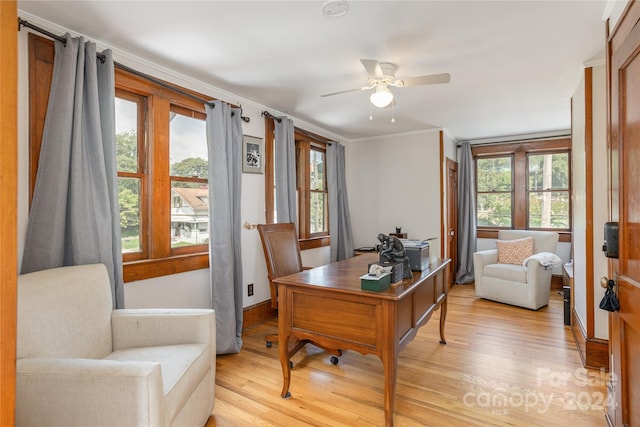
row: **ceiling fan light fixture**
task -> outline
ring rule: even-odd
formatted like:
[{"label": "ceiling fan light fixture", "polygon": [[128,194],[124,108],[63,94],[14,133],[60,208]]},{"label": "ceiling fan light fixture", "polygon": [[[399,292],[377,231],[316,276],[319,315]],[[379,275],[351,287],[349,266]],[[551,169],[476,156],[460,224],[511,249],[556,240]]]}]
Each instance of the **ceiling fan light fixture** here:
[{"label": "ceiling fan light fixture", "polygon": [[376,87],[376,91],[371,94],[370,99],[371,103],[375,106],[379,108],[383,108],[389,105],[393,100],[393,94],[389,89],[386,84],[381,84]]}]

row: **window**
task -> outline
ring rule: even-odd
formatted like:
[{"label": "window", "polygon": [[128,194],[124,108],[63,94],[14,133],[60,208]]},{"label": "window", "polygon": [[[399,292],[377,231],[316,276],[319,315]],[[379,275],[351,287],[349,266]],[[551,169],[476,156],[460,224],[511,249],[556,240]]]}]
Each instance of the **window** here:
[{"label": "window", "polygon": [[[327,139],[302,130],[295,129],[296,155],[297,198],[298,206],[297,210],[299,239],[301,249],[307,249],[329,245],[328,198],[326,175],[326,149]],[[274,141],[274,126],[272,118],[267,117],[265,121],[265,177],[266,219],[267,223],[277,222],[277,214],[275,210],[275,192],[273,147]]]},{"label": "window", "polygon": [[301,239],[313,239],[328,236],[328,197],[325,171],[326,167],[326,144],[314,141],[305,135],[297,132],[296,137],[297,179],[299,235]]},{"label": "window", "polygon": [[116,132],[123,257],[125,281],[134,280],[208,267],[209,215],[208,184],[208,161],[204,105],[185,96],[122,70],[116,69]]},{"label": "window", "polygon": [[[208,267],[208,233],[209,227],[208,208],[207,156],[205,132],[205,111],[201,102],[120,69],[115,69],[117,162],[125,282]],[[29,66],[30,116],[30,197],[33,193],[45,116],[53,71],[54,46],[52,41],[29,33],[30,62]],[[206,100],[201,94],[193,94]]]},{"label": "window", "polygon": [[564,153],[527,155],[528,173],[528,228],[559,229],[569,229],[570,225],[569,218],[569,202],[570,198],[569,183],[569,152]]},{"label": "window", "polygon": [[472,146],[476,169],[476,200],[478,237],[497,238],[497,229],[501,228],[554,230],[568,234],[571,228],[570,217],[570,139],[563,138],[542,141],[517,143],[481,145]]},{"label": "window", "polygon": [[513,199],[513,185],[512,156],[500,157],[480,158],[476,160],[477,182],[477,227],[511,227],[512,221]]}]

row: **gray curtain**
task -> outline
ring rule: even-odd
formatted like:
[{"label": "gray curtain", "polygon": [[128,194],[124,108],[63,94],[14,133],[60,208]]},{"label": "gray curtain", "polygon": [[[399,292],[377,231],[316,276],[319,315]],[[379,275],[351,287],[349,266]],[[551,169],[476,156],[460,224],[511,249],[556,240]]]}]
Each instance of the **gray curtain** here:
[{"label": "gray curtain", "polygon": [[95,44],[80,38],[73,38],[66,34],[66,45],[56,40],[52,83],[45,121],[35,188],[30,213],[21,272],[26,273],[62,266],[95,263],[102,263],[107,267],[111,282],[114,307],[123,309],[124,301],[116,161],[114,66],[110,50],[103,52],[104,62],[97,57]]},{"label": "gray curtain", "polygon": [[473,253],[476,252],[476,238],[477,232],[476,221],[475,180],[474,163],[471,151],[471,146],[469,142],[463,142],[460,146],[459,156],[458,201],[458,266],[456,276],[456,283],[462,284],[473,282],[474,278],[473,261]]},{"label": "gray curtain", "polygon": [[336,142],[334,142],[328,146],[326,151],[327,175],[327,182],[329,202],[329,218],[331,242],[330,247],[330,261],[333,262],[350,258],[354,256],[354,249],[349,209],[346,185],[345,154],[345,147]]},{"label": "gray curtain", "polygon": [[242,139],[241,112],[239,108],[233,108],[221,101],[214,101],[212,105],[206,105],[207,118],[206,123],[209,171],[208,169],[210,229],[209,250],[211,297],[211,306],[216,312],[216,342],[218,354],[238,353],[242,346],[243,295],[242,290],[241,223],[241,170],[242,162],[241,155]]},{"label": "gray curtain", "polygon": [[281,223],[291,222],[297,225],[296,184],[296,162],[295,149],[294,126],[293,121],[287,117],[283,117],[275,120],[275,126],[274,135],[275,139],[274,146],[274,157],[276,222]]}]

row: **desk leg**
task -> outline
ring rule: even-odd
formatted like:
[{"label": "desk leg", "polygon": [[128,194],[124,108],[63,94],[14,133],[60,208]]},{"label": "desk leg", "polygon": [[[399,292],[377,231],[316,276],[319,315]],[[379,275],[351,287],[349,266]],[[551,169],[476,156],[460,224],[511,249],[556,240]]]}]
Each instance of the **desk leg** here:
[{"label": "desk leg", "polygon": [[439,322],[440,328],[440,338],[441,336],[440,343],[442,344],[446,344],[446,340],[444,334],[444,329],[447,312],[447,307],[448,295],[445,294],[445,296],[441,304],[440,323]]},{"label": "desk leg", "polygon": [[[279,303],[278,318],[278,329],[279,353],[283,375],[283,386],[281,394],[282,398],[288,399],[291,395],[289,391],[291,376],[289,359],[290,360],[289,342],[290,338],[290,328],[287,327],[289,321],[290,311],[288,304]],[[285,286],[279,285],[279,294],[280,298],[284,299],[286,291]]]},{"label": "desk leg", "polygon": [[281,394],[282,398],[288,399],[291,395],[289,391],[291,377],[288,346],[289,337],[283,338],[282,333],[279,338],[279,348],[280,358],[283,374],[283,386]]}]

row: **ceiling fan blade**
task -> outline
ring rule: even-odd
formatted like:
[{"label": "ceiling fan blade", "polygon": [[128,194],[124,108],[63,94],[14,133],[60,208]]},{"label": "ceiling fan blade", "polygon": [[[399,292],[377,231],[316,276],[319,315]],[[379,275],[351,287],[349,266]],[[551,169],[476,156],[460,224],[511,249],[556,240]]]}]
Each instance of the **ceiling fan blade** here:
[{"label": "ceiling fan blade", "polygon": [[383,77],[383,72],[377,60],[369,59],[361,59],[360,61],[367,72],[370,76],[379,77]]},{"label": "ceiling fan blade", "polygon": [[448,83],[450,80],[450,76],[447,72],[442,74],[435,74],[417,77],[403,79],[396,81],[396,86],[401,87],[414,86],[434,84]]},{"label": "ceiling fan blade", "polygon": [[326,97],[340,94],[358,91],[363,91],[368,90],[374,88],[371,86],[366,86],[360,88],[344,90],[331,93],[323,94],[322,93],[321,97]]}]

